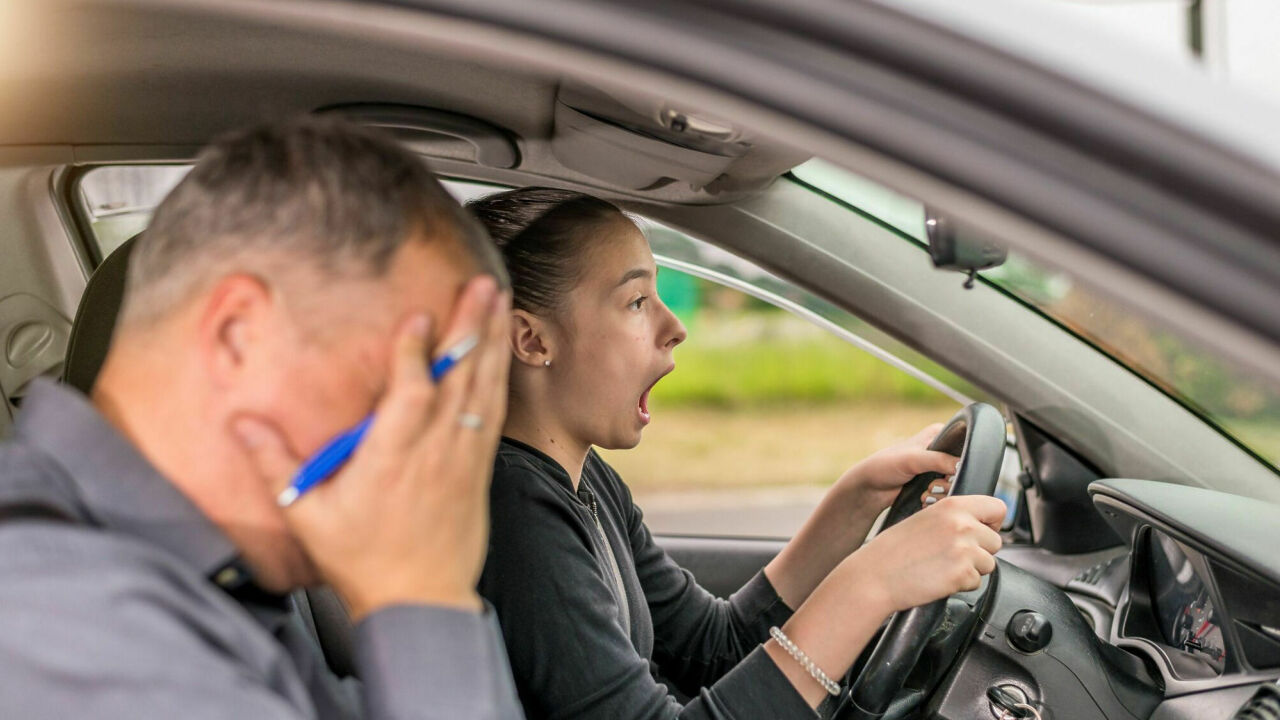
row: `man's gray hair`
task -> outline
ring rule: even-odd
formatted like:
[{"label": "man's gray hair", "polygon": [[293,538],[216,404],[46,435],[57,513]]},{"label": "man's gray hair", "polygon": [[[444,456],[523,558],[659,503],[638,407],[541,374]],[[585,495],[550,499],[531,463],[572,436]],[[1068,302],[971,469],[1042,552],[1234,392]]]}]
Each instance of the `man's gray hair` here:
[{"label": "man's gray hair", "polygon": [[295,267],[310,267],[327,277],[378,277],[385,273],[396,250],[412,238],[454,243],[478,271],[496,275],[503,286],[507,284],[501,260],[482,226],[446,192],[421,159],[381,132],[333,118],[308,116],[258,126],[219,137],[201,153],[193,169],[160,204],[147,231],[139,238],[130,261],[121,324],[145,324],[164,316],[168,311],[229,272],[258,272],[268,276],[282,260]]}]

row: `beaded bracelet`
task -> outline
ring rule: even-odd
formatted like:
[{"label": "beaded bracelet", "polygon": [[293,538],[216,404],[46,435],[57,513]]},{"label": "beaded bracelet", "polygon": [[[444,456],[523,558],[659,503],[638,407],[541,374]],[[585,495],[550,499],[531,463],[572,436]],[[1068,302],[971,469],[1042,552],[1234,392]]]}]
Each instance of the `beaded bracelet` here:
[{"label": "beaded bracelet", "polygon": [[786,636],[780,628],[774,626],[769,629],[770,636],[808,672],[824,689],[828,693],[833,696],[838,696],[841,692],[840,686],[834,681]]}]

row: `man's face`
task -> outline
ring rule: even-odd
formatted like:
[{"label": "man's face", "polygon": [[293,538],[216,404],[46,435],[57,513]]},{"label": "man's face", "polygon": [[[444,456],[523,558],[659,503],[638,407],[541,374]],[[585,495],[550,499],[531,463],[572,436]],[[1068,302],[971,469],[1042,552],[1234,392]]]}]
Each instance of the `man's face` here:
[{"label": "man's face", "polygon": [[[296,457],[308,458],[337,434],[349,429],[371,413],[387,387],[395,333],[410,314],[425,313],[431,320],[432,355],[444,350],[436,347],[462,288],[473,272],[452,242],[407,242],[397,252],[382,278],[306,283],[310,291],[284,296],[261,338],[262,345],[254,354],[254,366],[243,373],[245,387],[236,392],[239,408],[228,408],[231,415],[250,414],[273,423]],[[255,532],[284,540],[270,543],[286,568],[281,584],[264,577],[264,585],[292,586],[315,581],[315,568],[289,533],[282,512],[274,503],[276,489],[259,483],[257,488],[244,488],[253,494]],[[258,568],[260,574],[277,574],[271,568]]]}]

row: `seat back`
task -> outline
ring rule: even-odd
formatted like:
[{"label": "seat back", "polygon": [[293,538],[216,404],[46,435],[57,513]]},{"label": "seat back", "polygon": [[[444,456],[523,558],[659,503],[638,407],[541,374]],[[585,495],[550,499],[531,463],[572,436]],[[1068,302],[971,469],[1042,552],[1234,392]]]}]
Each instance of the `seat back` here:
[{"label": "seat back", "polygon": [[114,331],[124,295],[129,258],[139,234],[127,240],[108,256],[89,278],[73,321],[63,372],[63,382],[88,395],[104,362]]}]

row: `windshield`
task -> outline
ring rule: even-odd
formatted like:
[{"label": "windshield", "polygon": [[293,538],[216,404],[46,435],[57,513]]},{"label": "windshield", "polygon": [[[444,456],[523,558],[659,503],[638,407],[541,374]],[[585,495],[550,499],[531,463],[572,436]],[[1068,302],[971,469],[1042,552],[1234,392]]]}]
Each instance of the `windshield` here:
[{"label": "windshield", "polygon": [[[1264,382],[1074,281],[1070,276],[1044,266],[1013,250],[1003,265],[980,273],[980,277],[1037,309],[1073,333],[1084,338],[1192,410],[1274,468],[1280,464],[1280,394]],[[925,213],[923,204],[825,162],[811,161],[792,170],[797,179],[832,196],[886,226],[920,243],[925,241]]]}]

